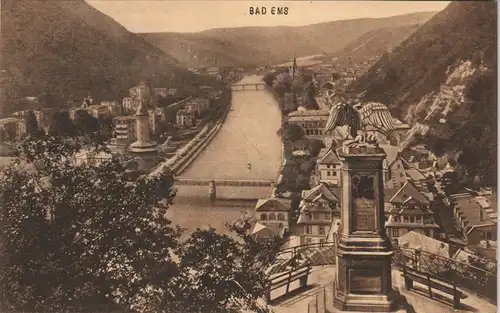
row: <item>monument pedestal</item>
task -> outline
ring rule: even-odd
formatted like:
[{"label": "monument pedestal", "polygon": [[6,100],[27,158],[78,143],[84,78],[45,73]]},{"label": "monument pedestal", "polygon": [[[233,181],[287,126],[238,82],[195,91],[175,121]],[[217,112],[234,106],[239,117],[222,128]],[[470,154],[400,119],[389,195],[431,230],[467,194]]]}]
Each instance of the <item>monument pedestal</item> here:
[{"label": "monument pedestal", "polygon": [[337,151],[342,163],[342,222],[337,241],[337,287],[333,306],[340,312],[386,312],[397,311],[398,295],[392,288],[391,261],[393,253],[390,241],[385,233],[384,224],[383,174],[382,165],[386,155],[383,150],[377,146],[365,145],[361,146],[344,146]]}]

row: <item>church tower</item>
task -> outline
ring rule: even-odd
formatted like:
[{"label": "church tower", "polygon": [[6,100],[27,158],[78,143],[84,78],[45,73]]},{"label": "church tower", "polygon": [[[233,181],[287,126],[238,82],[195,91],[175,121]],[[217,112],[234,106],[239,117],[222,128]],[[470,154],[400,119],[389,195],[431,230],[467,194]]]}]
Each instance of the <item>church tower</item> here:
[{"label": "church tower", "polygon": [[137,141],[131,144],[129,151],[137,153],[154,153],[158,150],[156,141],[150,141],[150,132],[151,134],[150,125],[150,121],[147,107],[141,98],[137,111],[135,115],[136,119],[136,133]]},{"label": "church tower", "polygon": [[297,66],[295,52],[293,55],[293,63],[289,70],[289,74],[293,80],[295,79],[298,73],[297,72]]}]

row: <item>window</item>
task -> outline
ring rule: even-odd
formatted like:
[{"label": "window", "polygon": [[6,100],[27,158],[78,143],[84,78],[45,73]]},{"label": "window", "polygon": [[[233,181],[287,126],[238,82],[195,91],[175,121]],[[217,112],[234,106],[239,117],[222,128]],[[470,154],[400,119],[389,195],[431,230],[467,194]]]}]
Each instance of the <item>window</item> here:
[{"label": "window", "polygon": [[330,220],[330,213],[325,213],[325,218],[326,220]]},{"label": "window", "polygon": [[265,214],[261,214],[260,219],[263,220],[267,220],[267,215]]},{"label": "window", "polygon": [[274,213],[270,213],[272,214],[269,214],[269,220],[276,220],[276,215]]},{"label": "window", "polygon": [[395,216],[393,219],[394,222],[398,223],[399,221],[399,217]]},{"label": "window", "polygon": [[280,220],[284,220],[284,214],[280,213],[277,215],[277,219]]},{"label": "window", "polygon": [[312,244],[313,243],[311,238],[306,238],[306,244]]},{"label": "window", "polygon": [[320,235],[324,235],[325,233],[325,227],[323,226],[319,226],[319,233]]},{"label": "window", "polygon": [[331,171],[327,171],[327,176],[331,176],[332,171],[331,173]]},{"label": "window", "polygon": [[312,216],[313,220],[318,220],[319,218],[318,213],[313,213]]},{"label": "window", "polygon": [[320,239],[320,244],[324,244],[325,243],[325,239]]},{"label": "window", "polygon": [[333,176],[337,176],[337,172],[333,172]]},{"label": "window", "polygon": [[404,223],[408,223],[408,218],[409,217],[405,216],[404,215],[403,220]]},{"label": "window", "polygon": [[481,232],[481,237],[485,240],[492,240],[492,233],[490,232]]},{"label": "window", "polygon": [[399,233],[398,234],[398,229],[394,228],[392,230],[391,228],[391,233],[392,237],[398,237]]},{"label": "window", "polygon": [[422,217],[420,216],[416,216],[416,223],[422,223]]},{"label": "window", "polygon": [[306,225],[306,234],[312,234],[312,226],[310,225]]},{"label": "window", "polygon": [[415,223],[415,216],[410,216],[410,217],[409,220],[410,218],[410,223]]},{"label": "window", "polygon": [[327,165],[327,168],[331,168],[331,165]]}]

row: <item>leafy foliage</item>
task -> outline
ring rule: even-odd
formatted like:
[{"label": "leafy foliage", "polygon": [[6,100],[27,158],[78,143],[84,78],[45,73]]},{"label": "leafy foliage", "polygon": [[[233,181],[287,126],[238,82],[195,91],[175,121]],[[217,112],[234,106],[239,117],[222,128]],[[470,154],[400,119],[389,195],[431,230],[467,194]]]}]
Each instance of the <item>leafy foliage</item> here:
[{"label": "leafy foliage", "polygon": [[[238,312],[247,308],[266,311],[265,306],[259,305],[258,300],[263,294],[266,281],[264,271],[273,255],[268,247],[241,233],[242,242],[217,234],[213,229],[196,231],[184,242],[179,241],[182,229],[172,223],[165,215],[175,196],[172,177],[168,172],[152,177],[131,174],[120,157],[112,155],[95,164],[75,164],[75,155],[85,143],[80,137],[68,138],[42,136],[27,138],[15,163],[0,172],[3,178],[0,184],[2,204],[0,214],[0,236],[4,239],[0,244],[1,263],[0,277],[3,293],[2,311],[59,312],[107,312],[113,310],[123,312]],[[100,143],[94,143],[96,153],[107,151]]]}]

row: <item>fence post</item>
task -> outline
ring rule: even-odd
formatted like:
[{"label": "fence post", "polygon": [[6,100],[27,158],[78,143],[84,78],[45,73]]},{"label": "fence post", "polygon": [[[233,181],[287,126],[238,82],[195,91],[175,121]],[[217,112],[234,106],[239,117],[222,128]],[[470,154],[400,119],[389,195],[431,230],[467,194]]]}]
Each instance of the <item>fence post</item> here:
[{"label": "fence post", "polygon": [[286,287],[286,294],[288,294],[291,281],[291,277],[292,277],[293,270],[289,272],[289,275]]},{"label": "fence post", "polygon": [[431,275],[427,274],[427,281],[429,294],[430,298],[434,297],[432,296],[432,292],[431,283],[430,276]]}]

